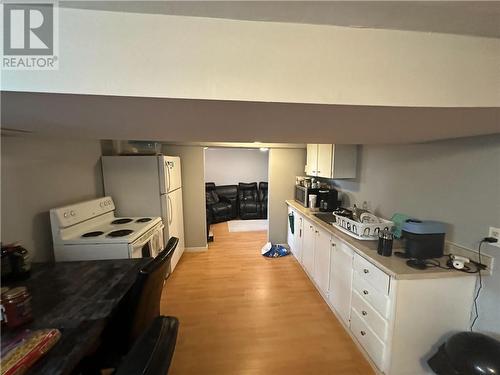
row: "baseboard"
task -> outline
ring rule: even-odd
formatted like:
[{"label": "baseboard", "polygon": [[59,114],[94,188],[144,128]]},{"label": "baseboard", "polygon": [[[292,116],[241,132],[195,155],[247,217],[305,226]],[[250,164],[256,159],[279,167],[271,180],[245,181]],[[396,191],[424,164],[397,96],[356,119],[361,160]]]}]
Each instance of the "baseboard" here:
[{"label": "baseboard", "polygon": [[203,252],[208,250],[208,243],[207,245],[200,247],[187,247],[185,248],[185,252]]}]

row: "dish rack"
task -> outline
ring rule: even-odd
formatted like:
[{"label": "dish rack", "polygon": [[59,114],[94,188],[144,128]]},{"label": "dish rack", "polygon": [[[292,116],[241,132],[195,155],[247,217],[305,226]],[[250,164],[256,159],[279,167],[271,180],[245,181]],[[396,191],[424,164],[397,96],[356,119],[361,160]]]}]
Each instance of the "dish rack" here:
[{"label": "dish rack", "polygon": [[336,221],[331,224],[341,231],[359,240],[377,240],[379,232],[383,230],[391,230],[394,225],[392,221],[379,218],[380,223],[361,223],[340,215],[334,214]]}]

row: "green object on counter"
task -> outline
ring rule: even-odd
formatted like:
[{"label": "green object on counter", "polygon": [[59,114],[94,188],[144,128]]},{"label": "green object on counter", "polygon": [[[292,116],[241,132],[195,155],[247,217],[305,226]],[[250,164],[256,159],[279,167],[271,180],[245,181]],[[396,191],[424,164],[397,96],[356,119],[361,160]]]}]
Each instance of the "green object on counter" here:
[{"label": "green object on counter", "polygon": [[394,237],[398,238],[398,239],[402,237],[402,225],[407,221],[405,220],[411,219],[411,217],[404,214],[399,213],[395,213],[391,218],[390,220],[394,223],[392,230]]}]

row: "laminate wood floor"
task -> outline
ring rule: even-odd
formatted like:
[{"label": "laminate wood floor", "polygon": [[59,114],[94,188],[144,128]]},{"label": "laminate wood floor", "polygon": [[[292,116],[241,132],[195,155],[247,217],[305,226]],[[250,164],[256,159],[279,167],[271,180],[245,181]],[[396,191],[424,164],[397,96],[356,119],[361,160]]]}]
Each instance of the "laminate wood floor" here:
[{"label": "laminate wood floor", "polygon": [[365,375],[374,373],[368,363],[322,299],[293,256],[275,259],[264,258],[260,254],[260,249],[266,242],[267,232],[228,232],[226,222],[212,226],[216,238],[206,252],[184,254],[175,271],[167,281],[162,297],[161,314],[176,316],[181,321],[175,354],[169,375],[198,374],[229,374],[233,375],[262,374],[284,375],[297,374],[312,374]]}]

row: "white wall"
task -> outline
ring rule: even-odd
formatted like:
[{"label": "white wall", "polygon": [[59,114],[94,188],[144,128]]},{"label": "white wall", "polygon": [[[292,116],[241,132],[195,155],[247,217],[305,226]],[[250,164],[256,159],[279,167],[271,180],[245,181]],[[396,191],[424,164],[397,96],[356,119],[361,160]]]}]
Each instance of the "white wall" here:
[{"label": "white wall", "polygon": [[207,246],[206,225],[205,198],[204,169],[204,151],[203,147],[197,146],[185,146],[163,145],[163,153],[170,156],[179,156],[181,159],[181,165],[183,193],[184,226],[185,246],[189,251],[189,248],[203,248]]},{"label": "white wall", "polygon": [[233,185],[242,182],[255,182],[268,181],[268,151],[264,152],[257,149],[219,148],[210,148],[205,150],[205,182],[213,182],[217,185]]},{"label": "white wall", "polygon": [[500,99],[498,67],[500,63],[500,39],[405,31],[362,29],[333,26],[232,20],[61,8],[59,12],[59,69],[55,71],[3,71],[2,90],[182,98],[245,100],[281,102],[412,106],[498,106]]},{"label": "white wall", "polygon": [[100,165],[101,147],[99,141],[70,141],[58,139],[46,139],[31,137],[1,137],[1,242],[6,243],[18,241],[31,252],[34,261],[41,262],[53,259],[53,252],[49,209],[102,196],[102,176]]},{"label": "white wall", "polygon": [[[500,134],[495,135],[419,144],[391,146],[360,146],[358,177],[354,180],[335,180],[345,194],[343,198],[344,204],[350,205],[367,201],[373,210],[384,217],[390,218],[395,211],[419,218],[439,220],[448,224],[447,240],[454,242],[471,249],[477,249],[480,240],[488,235],[489,226],[500,227]],[[484,277],[484,287],[479,300],[480,317],[476,328],[500,335],[500,321],[497,316],[500,309],[500,248],[487,245],[483,245],[484,252],[495,257],[494,276]]]},{"label": "white wall", "polygon": [[274,243],[286,243],[287,230],[288,220],[286,200],[294,199],[295,185],[295,178],[304,174],[304,168],[306,161],[306,150],[302,148],[300,149],[271,149],[269,155],[269,167],[268,214],[269,221],[268,240]]}]

